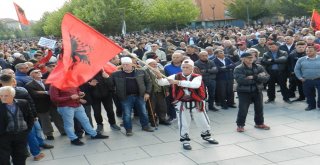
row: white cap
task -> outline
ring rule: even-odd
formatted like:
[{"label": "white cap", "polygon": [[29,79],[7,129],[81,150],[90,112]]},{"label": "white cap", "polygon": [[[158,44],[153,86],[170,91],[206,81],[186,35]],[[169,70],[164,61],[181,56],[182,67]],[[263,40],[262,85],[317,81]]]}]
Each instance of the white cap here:
[{"label": "white cap", "polygon": [[183,61],[182,64],[182,65],[187,64],[192,66],[193,67],[194,67],[194,63],[191,59],[187,59]]},{"label": "white cap", "polygon": [[121,64],[128,63],[132,63],[132,59],[129,57],[122,57],[121,60]]},{"label": "white cap", "polygon": [[18,53],[14,53],[13,56],[14,58],[18,58],[22,56],[22,54],[17,52]]},{"label": "white cap", "polygon": [[148,65],[153,62],[157,63],[158,62],[153,59],[147,59],[146,62],[147,66]]}]

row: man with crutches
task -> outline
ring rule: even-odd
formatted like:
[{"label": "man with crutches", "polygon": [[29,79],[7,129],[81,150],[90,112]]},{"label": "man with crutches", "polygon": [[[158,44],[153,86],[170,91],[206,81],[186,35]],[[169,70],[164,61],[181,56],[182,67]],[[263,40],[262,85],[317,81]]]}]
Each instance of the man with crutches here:
[{"label": "man with crutches", "polygon": [[191,150],[192,148],[190,144],[189,131],[189,126],[191,117],[193,118],[196,124],[201,130],[201,136],[203,139],[211,144],[218,144],[218,142],[212,138],[210,132],[211,128],[209,124],[210,121],[205,111],[204,104],[204,100],[206,96],[205,86],[202,81],[202,76],[198,74],[193,73],[194,63],[191,59],[187,59],[182,62],[182,72],[173,75],[166,78],[160,78],[163,77],[161,73],[155,70],[155,74],[157,75],[157,81],[159,85],[163,86],[172,84],[172,93],[174,100],[178,119],[178,123],[180,135],[180,141],[182,142],[183,148],[187,150]]}]

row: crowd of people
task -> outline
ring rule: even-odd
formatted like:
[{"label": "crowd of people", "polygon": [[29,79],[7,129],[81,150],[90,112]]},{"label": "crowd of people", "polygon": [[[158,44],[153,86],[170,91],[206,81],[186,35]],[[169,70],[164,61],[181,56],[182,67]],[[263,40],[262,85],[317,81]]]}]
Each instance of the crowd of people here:
[{"label": "crowd of people", "polygon": [[[306,26],[308,20],[302,19],[283,24],[241,28],[237,27],[227,27],[211,29],[187,29],[179,31],[144,33],[135,33],[122,36],[110,36],[111,39],[124,48],[122,52],[109,61],[119,69],[110,75],[102,70],[81,86],[62,90],[44,82],[55,66],[61,52],[61,40],[54,50],[39,47],[36,40],[20,40],[0,41],[0,64],[1,68],[0,81],[1,85],[0,92],[0,164],[23,164],[30,152],[36,162],[46,156],[40,150],[55,147],[45,143],[45,140],[55,140],[52,122],[61,135],[69,138],[72,145],[85,145],[80,139],[87,135],[94,139],[105,139],[109,137],[104,134],[104,129],[102,113],[102,104],[106,112],[109,125],[112,130],[119,131],[123,127],[126,132],[126,136],[133,136],[132,115],[139,116],[142,131],[153,132],[155,127],[159,124],[167,126],[178,120],[180,140],[184,149],[191,150],[189,131],[190,119],[194,120],[197,125],[201,130],[200,136],[210,144],[219,144],[211,135],[210,120],[206,112],[239,108],[236,123],[236,131],[243,132],[249,107],[253,102],[255,114],[254,120],[256,129],[270,130],[269,126],[264,123],[263,110],[263,104],[275,103],[277,89],[275,85],[279,85],[283,101],[287,104],[306,100],[307,106],[304,110],[309,111],[320,107],[320,97],[316,98],[316,93],[320,94],[320,55],[320,31],[314,31]],[[263,101],[263,93],[265,89],[269,100]],[[116,123],[116,116],[122,118],[122,123]],[[236,104],[235,98],[240,101]]]}]

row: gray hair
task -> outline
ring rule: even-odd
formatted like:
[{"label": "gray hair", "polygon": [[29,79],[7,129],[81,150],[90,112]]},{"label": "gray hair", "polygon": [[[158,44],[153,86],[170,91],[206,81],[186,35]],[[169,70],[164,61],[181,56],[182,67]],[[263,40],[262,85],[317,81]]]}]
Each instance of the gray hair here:
[{"label": "gray hair", "polygon": [[15,65],[15,69],[17,70],[23,67],[28,66],[27,64],[23,63],[19,63]]},{"label": "gray hair", "polygon": [[257,57],[259,57],[260,52],[256,49],[255,48],[251,48],[246,51],[246,52],[251,54],[252,53],[257,53]]},{"label": "gray hair", "polygon": [[15,89],[11,86],[2,86],[4,87],[0,87],[0,94],[4,93],[5,92],[9,92],[10,94],[10,95],[14,97],[16,93]]},{"label": "gray hair", "polygon": [[206,47],[205,50],[208,50],[206,51],[211,50],[213,51],[214,48],[210,46]]}]

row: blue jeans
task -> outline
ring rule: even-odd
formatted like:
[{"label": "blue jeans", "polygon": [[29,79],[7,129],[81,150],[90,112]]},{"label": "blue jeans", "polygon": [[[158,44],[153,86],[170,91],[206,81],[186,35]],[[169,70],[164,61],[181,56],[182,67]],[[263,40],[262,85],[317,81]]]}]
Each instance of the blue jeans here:
[{"label": "blue jeans", "polygon": [[41,127],[39,122],[37,121],[35,121],[33,126],[32,129],[28,135],[28,143],[30,150],[31,154],[34,156],[36,156],[40,154],[40,145],[41,147],[44,143],[41,133],[40,131],[39,133],[39,129],[41,132]]},{"label": "blue jeans", "polygon": [[132,127],[131,116],[133,107],[136,107],[138,111],[140,119],[141,126],[143,127],[148,126],[149,118],[148,120],[148,115],[146,109],[146,104],[143,97],[130,95],[132,96],[128,96],[125,100],[122,100],[121,102],[123,113],[123,119],[124,127],[127,131],[127,129],[132,129]]},{"label": "blue jeans", "polygon": [[[319,109],[320,107],[320,96],[319,98],[320,90],[320,80],[305,80],[307,81],[303,82],[303,89],[305,97],[306,97],[308,106],[312,108],[316,108],[316,103],[318,106]],[[317,104],[316,102],[316,88],[318,93]]]},{"label": "blue jeans", "polygon": [[97,135],[96,131],[93,129],[88,118],[82,105],[78,106],[80,107],[58,107],[57,109],[63,120],[64,126],[65,131],[70,140],[74,140],[78,138],[74,132],[74,117],[80,122],[85,131],[93,137]]}]

